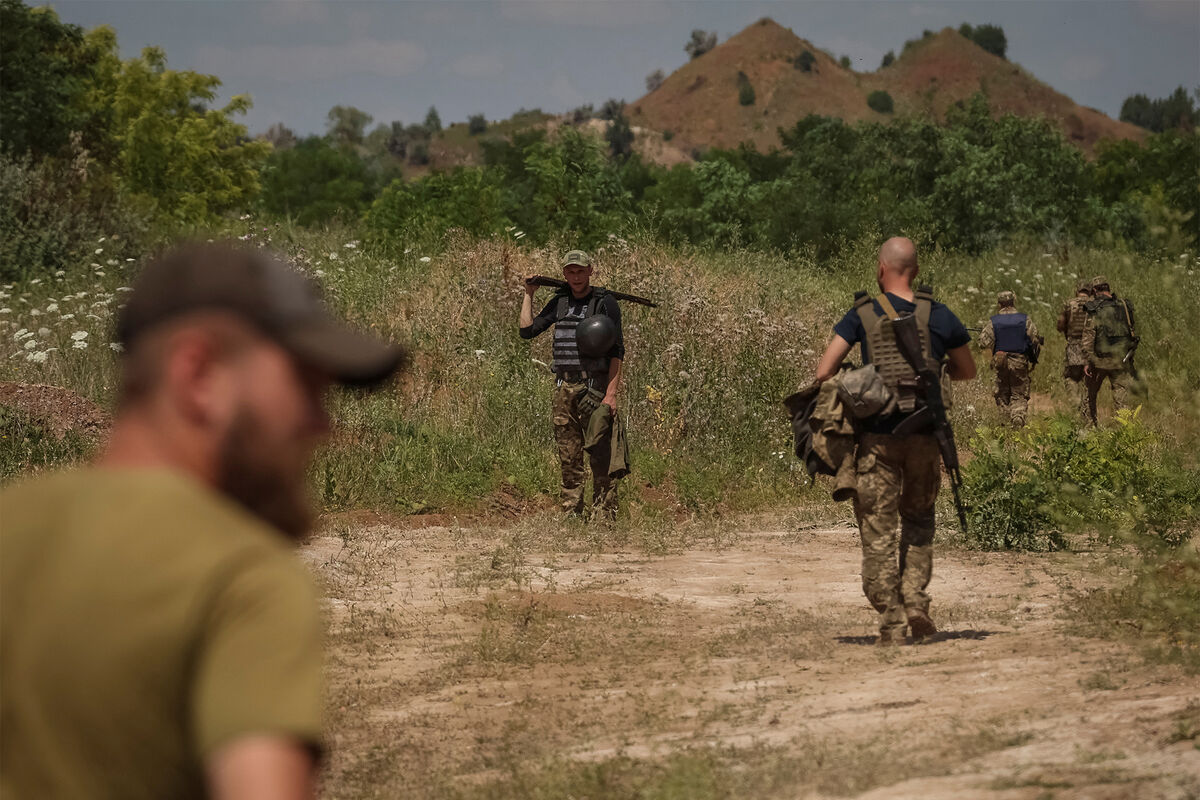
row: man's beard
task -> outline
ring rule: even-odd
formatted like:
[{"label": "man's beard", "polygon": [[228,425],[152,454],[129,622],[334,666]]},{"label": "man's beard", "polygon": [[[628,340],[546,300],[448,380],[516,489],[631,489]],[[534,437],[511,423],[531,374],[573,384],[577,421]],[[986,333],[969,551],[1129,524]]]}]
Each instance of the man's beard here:
[{"label": "man's beard", "polygon": [[282,462],[279,451],[259,435],[260,428],[249,411],[243,409],[238,412],[221,446],[218,458],[218,489],[247,510],[294,540],[301,541],[307,534],[314,519],[302,472],[298,477],[292,465]]}]

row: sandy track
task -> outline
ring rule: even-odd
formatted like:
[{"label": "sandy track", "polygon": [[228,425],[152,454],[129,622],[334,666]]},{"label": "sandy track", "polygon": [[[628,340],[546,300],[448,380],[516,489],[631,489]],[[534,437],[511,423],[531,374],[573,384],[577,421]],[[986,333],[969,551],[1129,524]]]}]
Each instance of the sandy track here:
[{"label": "sandy track", "polygon": [[[1097,583],[1085,553],[1051,555],[938,553],[931,593],[941,633],[929,644],[884,650],[874,647],[875,619],[861,594],[856,531],[845,529],[741,532],[720,549],[700,548],[663,556],[603,548],[598,552],[546,552],[510,532],[377,527],[350,530],[313,541],[305,552],[326,587],[330,606],[333,749],[325,795],[445,797],[461,786],[503,786],[504,777],[545,762],[596,763],[615,758],[654,760],[714,747],[743,769],[797,770],[775,797],[1200,798],[1200,752],[1190,725],[1200,717],[1200,683],[1172,667],[1152,666],[1126,647],[1074,633],[1062,610],[1073,596]],[[510,796],[500,787],[484,796]]]}]

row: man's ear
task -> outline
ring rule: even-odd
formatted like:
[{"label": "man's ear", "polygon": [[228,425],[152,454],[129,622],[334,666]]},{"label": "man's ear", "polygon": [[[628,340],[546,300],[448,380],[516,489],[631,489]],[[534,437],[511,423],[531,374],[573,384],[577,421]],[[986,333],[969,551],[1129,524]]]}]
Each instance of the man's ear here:
[{"label": "man's ear", "polygon": [[231,370],[227,369],[220,344],[214,336],[202,330],[187,329],[177,332],[168,345],[164,376],[169,399],[176,412],[190,423],[204,427],[219,426],[232,417],[235,404],[236,388]]}]

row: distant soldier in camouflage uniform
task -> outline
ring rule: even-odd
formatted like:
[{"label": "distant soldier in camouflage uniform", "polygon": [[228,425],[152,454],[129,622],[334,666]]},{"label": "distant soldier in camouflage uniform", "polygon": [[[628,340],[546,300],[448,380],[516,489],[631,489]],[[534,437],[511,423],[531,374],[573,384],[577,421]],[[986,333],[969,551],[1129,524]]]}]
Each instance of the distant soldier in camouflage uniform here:
[{"label": "distant soldier in camouflage uniform", "polygon": [[1087,394],[1084,384],[1084,371],[1087,361],[1083,346],[1083,337],[1088,315],[1085,306],[1093,297],[1091,281],[1084,281],[1078,285],[1076,295],[1065,304],[1056,323],[1057,330],[1063,334],[1066,340],[1063,375],[1064,382],[1070,396],[1076,399],[1080,413],[1086,420],[1089,416]]},{"label": "distant soldier in camouflage uniform", "polygon": [[998,293],[998,313],[990,318],[981,331],[979,347],[992,352],[991,363],[996,373],[995,400],[1006,422],[1017,429],[1026,425],[1030,390],[1030,375],[1040,351],[1041,338],[1032,318],[1015,310],[1015,294],[1009,290]]},{"label": "distant soldier in camouflage uniform", "polygon": [[[590,280],[593,270],[590,258],[584,251],[572,250],[565,255],[562,264],[563,275],[570,288],[557,292],[537,316],[533,316],[532,303],[537,286],[527,281],[519,322],[521,338],[531,339],[554,326],[553,369],[556,378],[552,401],[552,416],[562,476],[562,511],[573,514],[584,514],[585,453],[584,445],[590,419],[600,403],[607,404],[615,415],[620,387],[624,348],[619,304],[604,289],[591,287]],[[617,482],[610,478],[612,438],[610,433],[587,452],[593,478],[593,514],[600,518],[615,519],[618,509]],[[583,320],[594,315],[604,315],[615,323],[616,337],[611,349],[601,357],[587,357],[581,353],[576,337],[576,329]]]},{"label": "distant soldier in camouflage uniform", "polygon": [[1087,415],[1092,425],[1097,425],[1097,398],[1104,381],[1108,380],[1112,390],[1114,412],[1126,406],[1130,392],[1139,396],[1145,392],[1134,365],[1134,356],[1139,340],[1135,332],[1135,317],[1132,303],[1111,293],[1107,278],[1098,276],[1091,281],[1095,297],[1085,305],[1088,316],[1081,344],[1088,362],[1085,367],[1085,384],[1087,392]]},{"label": "distant soldier in camouflage uniform", "polygon": [[944,305],[933,300],[929,287],[912,288],[918,272],[916,247],[909,239],[897,237],[884,242],[877,262],[877,281],[882,291],[876,299],[860,291],[853,307],[834,328],[834,335],[818,365],[816,379],[822,382],[833,378],[854,344],[861,343],[863,363],[872,363],[894,396],[896,412],[863,420],[857,446],[855,511],[863,547],[862,576],[864,593],[880,615],[880,646],[903,644],[909,626],[916,641],[937,632],[929,612],[931,600],[926,590],[932,575],[932,545],[935,524],[934,506],[941,479],[940,453],[935,439],[927,430],[895,435],[895,427],[924,405],[916,386],[915,373],[900,353],[890,321],[905,312],[915,315],[926,357],[945,364],[945,372],[956,381],[975,377],[975,364],[969,348],[970,337],[962,322]]}]

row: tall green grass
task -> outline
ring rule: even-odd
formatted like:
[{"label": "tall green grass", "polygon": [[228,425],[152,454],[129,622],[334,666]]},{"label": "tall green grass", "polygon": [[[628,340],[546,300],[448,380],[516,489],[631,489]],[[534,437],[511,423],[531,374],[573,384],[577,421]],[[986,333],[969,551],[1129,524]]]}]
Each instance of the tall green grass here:
[{"label": "tall green grass", "polygon": [[[410,343],[414,367],[394,385],[372,396],[342,393],[332,401],[338,431],[313,468],[313,483],[326,510],[373,508],[405,513],[480,509],[497,493],[536,503],[556,493],[558,478],[549,414],[551,385],[548,335],[527,344],[516,332],[524,273],[558,274],[557,259],[571,241],[530,248],[512,236],[475,239],[451,234],[435,245],[385,253],[371,251],[349,230],[312,231],[245,220],[225,233],[282,250],[323,283],[334,305],[360,325]],[[810,487],[792,452],[779,399],[811,380],[817,358],[857,288],[873,289],[876,239],[853,241],[833,260],[736,250],[702,251],[613,236],[596,251],[596,283],[658,299],[661,307],[623,306],[627,354],[622,411],[629,423],[635,471],[623,490],[633,515],[654,505],[705,513],[828,502],[826,487]],[[1200,350],[1185,322],[1200,305],[1195,256],[1156,257],[1059,245],[1049,249],[1030,244],[973,257],[938,251],[922,251],[922,278],[970,326],[980,325],[993,310],[996,292],[1011,288],[1048,338],[1042,362],[1034,374],[1034,415],[1073,408],[1061,381],[1062,341],[1054,330],[1055,316],[1079,278],[1103,272],[1137,306],[1142,344],[1137,357],[1151,391],[1140,418],[1188,468],[1196,468],[1194,446],[1200,439]],[[105,405],[113,399],[116,354],[110,349],[112,315],[139,261],[110,260],[102,251],[70,273],[5,287],[0,312],[0,380],[61,384]],[[979,380],[957,386],[954,419],[962,441],[997,422],[985,358]],[[86,332],[87,348],[76,349],[76,332]]]}]

